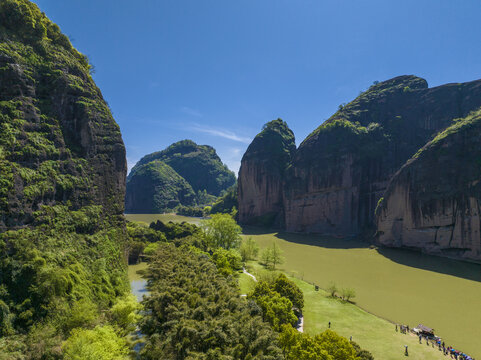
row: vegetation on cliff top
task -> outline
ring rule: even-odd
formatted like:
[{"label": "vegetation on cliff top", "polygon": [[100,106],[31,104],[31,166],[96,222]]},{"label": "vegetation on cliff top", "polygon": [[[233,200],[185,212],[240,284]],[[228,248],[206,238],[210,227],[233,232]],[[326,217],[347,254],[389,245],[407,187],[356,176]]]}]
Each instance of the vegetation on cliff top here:
[{"label": "vegetation on cliff top", "polygon": [[195,192],[206,190],[208,194],[219,196],[221,192],[231,186],[235,183],[235,175],[222,162],[216,153],[215,149],[207,145],[198,145],[194,142],[190,140],[182,140],[171,145],[163,151],[157,152],[144,156],[134,167],[129,175],[129,178],[134,175],[140,166],[155,160],[161,160],[170,166],[191,185]]},{"label": "vegetation on cliff top", "polygon": [[262,161],[266,167],[282,174],[290,162],[296,148],[294,135],[292,131],[288,126],[286,122],[279,118],[266,123],[263,127],[261,132],[257,135],[249,146],[241,161],[244,162],[249,160],[258,161]]},{"label": "vegetation on cliff top", "polygon": [[189,183],[167,164],[159,160],[155,160],[138,166],[129,179],[127,186],[126,197],[126,212],[141,213],[161,213],[174,208],[180,205],[194,205],[196,200],[195,194]]}]

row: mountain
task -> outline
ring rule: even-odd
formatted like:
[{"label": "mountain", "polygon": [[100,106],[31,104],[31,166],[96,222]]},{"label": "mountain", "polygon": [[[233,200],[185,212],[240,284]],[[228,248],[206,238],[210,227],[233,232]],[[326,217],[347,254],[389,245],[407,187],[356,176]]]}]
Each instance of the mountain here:
[{"label": "mountain", "polygon": [[[481,106],[481,81],[445,85],[429,88],[425,80],[415,76],[401,76],[382,82],[376,83],[348,104],[340,106],[338,111],[307,137],[296,150],[289,150],[290,162],[283,164],[284,173],[270,173],[262,167],[268,153],[286,151],[284,144],[265,144],[256,150],[255,160],[251,159],[254,153],[248,149],[240,167],[248,170],[239,173],[239,206],[241,223],[251,223],[260,217],[267,216],[273,211],[283,217],[282,221],[276,220],[287,231],[320,233],[336,236],[351,236],[365,233],[375,234],[377,222],[374,210],[396,172],[420,149],[440,132],[452,125],[453,120],[466,117]],[[264,207],[269,200],[277,204],[275,208]],[[245,197],[250,190],[253,195]],[[251,189],[259,189],[256,193]]]},{"label": "mountain", "polygon": [[134,175],[130,177],[126,194],[126,208],[128,212],[137,213],[161,213],[169,209],[172,209],[181,204],[189,206],[195,204],[196,195],[189,183],[167,164],[159,160],[154,160],[137,167]]},{"label": "mountain", "polygon": [[0,352],[8,358],[18,358],[9,353],[17,348],[29,358],[56,358],[62,341],[74,326],[90,325],[84,316],[80,322],[71,322],[79,313],[101,319],[100,313],[115,301],[116,297],[128,291],[124,254],[125,242],[125,225],[122,217],[126,169],[125,149],[118,126],[90,74],[91,66],[86,57],[73,48],[68,38],[32,3],[26,0],[1,0],[0,5],[0,308],[0,336],[16,335],[0,344]]},{"label": "mountain", "polygon": [[[190,140],[182,140],[171,145],[165,150],[146,155],[133,167],[127,179],[126,212],[140,213],[138,212],[157,213],[173,209],[178,205],[202,205],[206,199],[214,199],[236,182],[234,173],[225,166],[212,147],[205,145],[198,145]],[[154,162],[156,164],[146,168],[145,166]],[[156,199],[147,201],[148,197]]]},{"label": "mountain", "polygon": [[249,146],[242,158],[238,184],[239,221],[243,223],[268,225],[277,224],[283,224],[284,217],[283,204],[283,179],[287,168],[291,161],[296,148],[294,134],[283,120],[278,119],[266,123],[261,132],[257,135]]},{"label": "mountain", "polygon": [[480,232],[481,192],[481,110],[477,110],[465,118],[459,119],[422,148],[394,175],[377,209],[377,234],[379,243],[389,246],[417,248],[429,253],[472,260],[481,260],[481,236]]},{"label": "mountain", "polygon": [[0,109],[1,113],[0,136],[1,141],[0,172],[2,181],[0,197],[0,230],[30,224],[35,220],[34,213],[43,206],[69,202],[72,210],[93,203],[101,205],[107,213],[120,214],[124,211],[122,199],[125,188],[125,174],[126,170],[125,151],[118,125],[114,121],[107,105],[89,73],[90,66],[86,57],[73,48],[67,37],[32,4],[27,1],[2,1],[0,9]]}]

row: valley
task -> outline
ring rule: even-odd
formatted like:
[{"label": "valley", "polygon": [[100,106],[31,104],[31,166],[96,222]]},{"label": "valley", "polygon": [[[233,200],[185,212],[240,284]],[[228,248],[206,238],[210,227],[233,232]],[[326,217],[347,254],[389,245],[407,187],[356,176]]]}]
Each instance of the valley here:
[{"label": "valley", "polygon": [[[356,305],[368,312],[387,320],[412,327],[422,324],[434,328],[437,335],[443,338],[447,344],[451,344],[474,356],[481,356],[478,335],[481,331],[481,314],[478,300],[481,296],[481,265],[427,255],[403,249],[377,248],[372,250],[365,242],[312,235],[306,235],[265,231],[256,227],[243,227],[243,237],[253,237],[263,249],[275,240],[284,252],[285,262],[281,267],[283,271],[307,282],[316,284],[325,289],[332,280],[339,287],[350,287],[356,290]],[[304,324],[306,331],[316,333],[323,329],[321,325],[311,322],[307,316]],[[164,221],[186,221],[185,217],[158,214],[155,218]],[[137,221],[147,221],[152,215],[136,214]],[[197,218],[191,218],[188,222],[197,222]],[[454,306],[460,303],[464,306]]]}]

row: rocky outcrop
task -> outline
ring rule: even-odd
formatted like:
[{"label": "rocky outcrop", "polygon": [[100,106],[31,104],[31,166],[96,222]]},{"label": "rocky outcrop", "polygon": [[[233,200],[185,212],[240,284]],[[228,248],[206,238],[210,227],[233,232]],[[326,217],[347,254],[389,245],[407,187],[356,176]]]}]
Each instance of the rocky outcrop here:
[{"label": "rocky outcrop", "polygon": [[73,211],[92,204],[101,205],[105,215],[122,214],[126,169],[125,149],[118,126],[115,122],[107,105],[89,73],[90,66],[86,57],[73,48],[68,39],[36,6],[27,1],[9,1],[0,2],[0,229],[13,228],[31,224],[35,221],[34,213],[43,206],[65,205]]},{"label": "rocky outcrop", "polygon": [[139,166],[129,179],[126,195],[125,204],[126,212],[131,213],[162,213],[176,207],[181,204],[188,206],[195,204],[196,197],[194,191],[187,181],[183,178],[168,165],[159,160],[155,160]]},{"label": "rocky outcrop", "polygon": [[[134,166],[129,175],[127,181],[126,212],[131,213],[157,213],[173,209],[179,205],[191,206],[196,204],[201,205],[212,201],[224,191],[236,183],[235,175],[222,162],[212,147],[205,145],[198,145],[190,140],[182,140],[171,145],[162,151],[146,155]],[[149,168],[144,165],[155,163]],[[157,198],[148,200],[150,196]]]},{"label": "rocky outcrop", "polygon": [[294,135],[285,122],[278,118],[266,124],[263,129],[255,138],[249,146],[241,161],[241,166],[239,171],[238,188],[239,210],[238,214],[240,222],[245,224],[282,225],[284,221],[283,200],[284,180],[285,172],[291,161],[296,148]]},{"label": "rocky outcrop", "polygon": [[286,177],[284,210],[287,231],[304,232],[316,232],[339,236],[355,235],[365,230],[374,230],[374,211],[392,176],[410,157],[439,131],[450,125],[453,119],[465,116],[481,105],[481,81],[459,84],[450,84],[429,89],[425,80],[412,76],[402,76],[372,86],[352,102],[344,106],[304,140],[298,149]]},{"label": "rocky outcrop", "polygon": [[481,235],[480,231],[481,191],[481,110],[478,111],[452,125],[425,146],[395,174],[377,210],[377,239],[381,245],[421,249],[428,253],[472,260],[481,260]]}]

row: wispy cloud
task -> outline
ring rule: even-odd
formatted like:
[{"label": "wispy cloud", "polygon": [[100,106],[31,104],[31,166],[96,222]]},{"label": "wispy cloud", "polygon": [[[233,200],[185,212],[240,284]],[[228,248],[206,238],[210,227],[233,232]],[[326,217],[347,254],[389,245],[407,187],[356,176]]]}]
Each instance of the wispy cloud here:
[{"label": "wispy cloud", "polygon": [[240,136],[231,131],[223,129],[216,129],[204,126],[198,125],[194,125],[190,127],[190,130],[198,132],[206,133],[211,135],[239,142],[249,144],[251,141],[251,139],[246,137]]},{"label": "wispy cloud", "polygon": [[197,110],[190,108],[186,106],[182,106],[184,107],[181,107],[180,111],[188,115],[197,117],[201,117],[204,115]]}]

